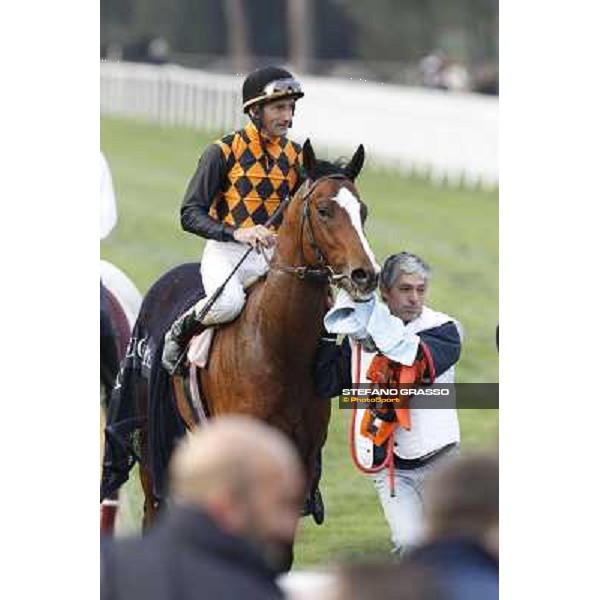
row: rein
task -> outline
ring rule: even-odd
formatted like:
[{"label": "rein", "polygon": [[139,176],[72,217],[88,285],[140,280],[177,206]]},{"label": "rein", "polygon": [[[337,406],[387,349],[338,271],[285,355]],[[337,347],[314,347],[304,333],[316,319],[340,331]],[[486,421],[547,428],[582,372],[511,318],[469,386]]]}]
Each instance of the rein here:
[{"label": "rein", "polygon": [[[346,274],[336,274],[330,266],[324,253],[317,243],[312,224],[310,206],[310,197],[314,192],[319,183],[326,180],[347,180],[348,178],[341,174],[333,174],[323,176],[315,180],[304,194],[302,198],[303,208],[300,229],[299,251],[301,255],[301,259],[304,265],[296,267],[285,265],[281,265],[271,262],[269,267],[295,276],[301,280],[306,280],[334,284],[348,277]],[[319,267],[312,267],[308,264],[303,247],[305,225],[307,225],[309,239],[309,243],[317,258]]]}]

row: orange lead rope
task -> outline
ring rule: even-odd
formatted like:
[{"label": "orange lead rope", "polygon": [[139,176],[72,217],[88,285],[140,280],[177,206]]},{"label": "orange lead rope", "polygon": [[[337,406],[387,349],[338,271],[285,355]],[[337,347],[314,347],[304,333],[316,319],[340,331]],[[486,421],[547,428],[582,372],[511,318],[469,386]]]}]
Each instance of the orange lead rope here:
[{"label": "orange lead rope", "polygon": [[[382,414],[370,409],[365,414],[361,422],[360,433],[378,446],[386,445],[386,454],[383,463],[376,467],[364,467],[357,458],[355,440],[355,433],[357,410],[356,406],[352,408],[349,436],[349,443],[352,460],[359,471],[369,474],[377,473],[387,468],[391,496],[394,497],[394,436],[397,428],[401,427],[407,430],[411,429],[409,397],[406,402],[402,402],[401,406],[394,409],[394,419],[388,419]],[[421,384],[427,374],[431,383],[435,380],[435,369],[431,354],[427,346],[421,342],[422,358],[414,361],[413,365],[402,365],[393,361],[382,355],[376,355],[372,360],[367,373],[367,378],[374,383],[398,386],[405,384]],[[356,369],[354,383],[360,383],[362,346],[358,341],[356,345],[357,352]]]},{"label": "orange lead rope", "polygon": [[[387,467],[388,471],[388,481],[390,489],[390,496],[395,497],[394,482],[394,462],[393,458],[394,436],[393,434],[388,437],[386,444],[386,455],[384,461],[379,465],[375,467],[366,467],[360,463],[357,456],[354,435],[358,408],[354,407],[351,410],[351,417],[349,433],[349,443],[351,458],[356,468],[364,474],[374,474],[380,472]],[[359,341],[356,345],[357,356],[355,376],[354,381],[358,383],[360,380],[362,347]]]}]

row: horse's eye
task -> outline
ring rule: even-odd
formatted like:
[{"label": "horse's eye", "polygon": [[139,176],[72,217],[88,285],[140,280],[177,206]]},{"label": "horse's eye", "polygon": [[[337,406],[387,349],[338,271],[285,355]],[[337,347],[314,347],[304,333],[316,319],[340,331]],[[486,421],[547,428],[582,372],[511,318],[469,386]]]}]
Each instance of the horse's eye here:
[{"label": "horse's eye", "polygon": [[324,218],[331,217],[331,213],[332,213],[330,206],[329,206],[325,204],[320,204],[322,205],[317,205],[317,212],[319,216]]}]

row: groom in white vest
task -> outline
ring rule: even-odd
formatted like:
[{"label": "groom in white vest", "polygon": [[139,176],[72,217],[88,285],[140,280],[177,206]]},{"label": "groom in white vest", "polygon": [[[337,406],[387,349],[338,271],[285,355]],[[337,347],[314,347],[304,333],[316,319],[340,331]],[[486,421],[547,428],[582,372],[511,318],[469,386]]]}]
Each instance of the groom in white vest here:
[{"label": "groom in white vest", "polygon": [[[340,292],[334,306],[325,317],[325,326],[330,332],[346,334],[361,343],[360,372],[359,382],[367,382],[366,371],[377,352],[400,364],[410,366],[427,352],[433,364],[435,383],[454,383],[454,367],[460,357],[462,333],[460,324],[450,316],[425,306],[430,277],[430,267],[419,257],[406,251],[387,257],[380,275],[380,289],[383,303],[374,298],[366,303],[355,303],[344,291]],[[401,554],[420,541],[423,527],[422,491],[425,477],[442,462],[459,453],[460,432],[456,408],[411,408],[410,413],[411,426],[409,430],[398,427],[394,434],[394,481],[395,495],[391,497],[387,469],[371,475],[391,531],[394,551]],[[355,430],[355,442],[360,462],[368,468],[383,462],[385,451]]]}]

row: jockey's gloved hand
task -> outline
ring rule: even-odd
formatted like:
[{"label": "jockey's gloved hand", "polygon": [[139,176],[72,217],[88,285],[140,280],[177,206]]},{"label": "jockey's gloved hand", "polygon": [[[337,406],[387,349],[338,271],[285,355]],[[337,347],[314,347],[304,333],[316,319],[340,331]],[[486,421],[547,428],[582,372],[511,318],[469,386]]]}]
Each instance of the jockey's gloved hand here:
[{"label": "jockey's gloved hand", "polygon": [[233,235],[235,240],[241,243],[250,244],[253,248],[257,249],[261,246],[268,248],[274,246],[276,239],[276,235],[271,231],[262,225],[257,225],[252,227],[236,229]]}]

